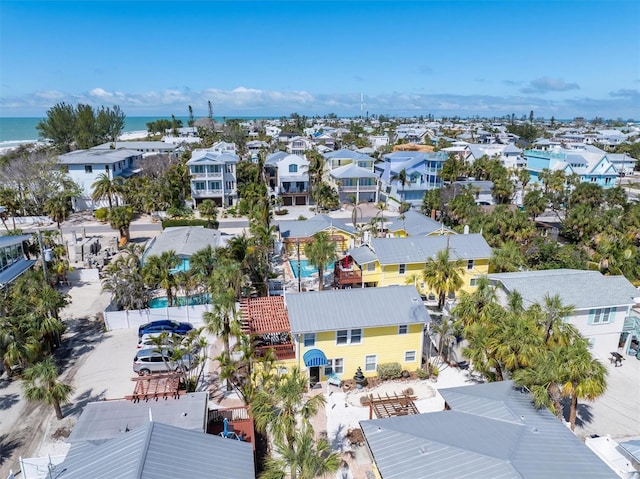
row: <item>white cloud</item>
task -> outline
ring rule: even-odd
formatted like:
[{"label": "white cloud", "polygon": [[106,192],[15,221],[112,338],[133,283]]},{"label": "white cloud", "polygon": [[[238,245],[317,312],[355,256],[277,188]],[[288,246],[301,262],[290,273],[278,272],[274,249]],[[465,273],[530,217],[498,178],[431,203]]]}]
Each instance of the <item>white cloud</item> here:
[{"label": "white cloud", "polygon": [[[196,91],[186,88],[177,88],[139,93],[111,91],[101,87],[96,87],[84,93],[72,94],[51,90],[38,92],[25,97],[0,97],[0,108],[5,116],[41,116],[54,104],[64,101],[71,104],[84,103],[97,107],[119,105],[128,116],[169,115],[186,116],[190,104],[196,116],[204,116],[208,111],[208,100],[212,103],[215,116],[279,116],[295,112],[308,115],[335,113],[339,115],[351,116],[360,115],[360,92],[348,93],[313,93],[303,90],[279,91],[239,86],[229,90],[212,88]],[[630,99],[637,98],[638,90],[619,90],[602,99],[580,98],[553,100],[539,96],[523,95],[499,96],[475,95],[432,94],[393,92],[387,94],[365,95],[364,100],[365,108],[370,114],[411,115],[422,114],[472,116],[478,114],[490,116],[502,116],[514,113],[519,116],[533,110],[537,115],[560,118],[570,118],[575,116],[616,118],[621,117],[627,118],[638,116]],[[541,88],[545,84],[548,91],[561,91],[579,87],[561,80],[540,79],[531,83]]]},{"label": "white cloud", "polygon": [[529,85],[521,89],[521,92],[526,94],[535,93],[557,92],[581,89],[577,83],[566,83],[563,79],[546,77],[542,77],[537,79],[532,80]]}]

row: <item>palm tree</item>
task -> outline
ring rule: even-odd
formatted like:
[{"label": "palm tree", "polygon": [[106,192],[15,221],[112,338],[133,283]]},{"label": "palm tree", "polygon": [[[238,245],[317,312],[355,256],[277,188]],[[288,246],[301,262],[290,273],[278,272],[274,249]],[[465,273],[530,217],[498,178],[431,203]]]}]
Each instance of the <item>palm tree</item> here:
[{"label": "palm tree", "polygon": [[71,386],[58,381],[58,372],[53,360],[53,356],[48,356],[46,359],[26,369],[23,376],[24,382],[23,387],[24,397],[29,401],[40,401],[53,406],[58,420],[64,419],[61,408],[61,403],[68,401],[73,391]]},{"label": "palm tree", "polygon": [[208,224],[207,227],[217,229],[218,225],[217,217],[218,215],[218,208],[216,204],[210,199],[206,199],[198,206],[198,210],[201,216],[205,218]]},{"label": "palm tree", "polygon": [[545,343],[549,343],[552,338],[554,342],[559,342],[562,330],[567,325],[562,321],[573,313],[574,309],[572,305],[564,306],[562,300],[558,294],[551,296],[546,293],[543,299],[542,311],[545,320],[543,325],[544,339]]},{"label": "palm tree", "polygon": [[403,168],[399,173],[395,175],[392,179],[396,179],[401,186],[402,190],[401,191],[401,202],[404,202],[404,191],[405,187],[409,182],[409,181],[406,170]]},{"label": "palm tree", "polygon": [[290,447],[282,442],[276,442],[275,447],[277,458],[271,457],[267,458],[264,472],[260,475],[260,479],[280,479],[290,473],[292,478],[303,479],[313,479],[335,473],[338,469],[341,462],[338,452],[332,452],[331,445],[326,439],[322,438],[314,442],[312,431],[304,430],[299,436],[296,442]]},{"label": "palm tree", "polygon": [[603,364],[592,356],[589,350],[587,341],[583,338],[579,338],[567,348],[567,353],[565,359],[565,363],[567,375],[566,380],[562,387],[562,393],[571,398],[569,421],[572,432],[575,428],[577,413],[578,399],[594,400],[605,392],[607,384],[606,380],[607,370]]},{"label": "palm tree", "polygon": [[328,263],[336,259],[336,243],[332,241],[328,233],[326,232],[318,232],[313,237],[313,241],[305,246],[304,251],[309,263],[310,264],[318,269],[319,290],[323,290],[324,276],[324,271],[327,264]]},{"label": "palm tree", "polygon": [[519,271],[521,268],[525,267],[527,263],[526,258],[522,253],[516,243],[512,240],[507,240],[498,248],[494,248],[489,262],[490,272],[494,273],[511,272]]},{"label": "palm tree", "polygon": [[50,197],[46,200],[44,206],[44,210],[54,222],[55,221],[60,234],[60,238],[62,238],[61,222],[65,221],[69,216],[71,209],[71,204],[70,199],[66,196],[61,194]]},{"label": "palm tree", "polygon": [[[289,373],[274,377],[273,382],[258,391],[250,405],[250,409],[257,429],[262,432],[268,432],[277,446],[283,450],[295,451],[298,438],[307,431],[312,431],[311,418],[315,416],[326,402],[325,396],[321,395],[306,397],[307,380],[297,367],[293,367]],[[293,460],[290,469],[290,477],[294,479],[298,477],[297,463]]]},{"label": "palm tree", "polygon": [[454,293],[462,287],[463,283],[461,275],[464,265],[461,260],[450,260],[449,247],[437,252],[436,258],[427,258],[426,266],[423,271],[423,277],[428,287],[436,292],[438,296],[438,306],[441,310],[445,304],[446,295]]},{"label": "palm tree", "polygon": [[125,240],[128,244],[130,237],[130,233],[129,228],[134,215],[131,207],[125,206],[117,206],[112,208],[108,217],[111,227],[119,230],[121,240]]},{"label": "palm tree", "polygon": [[117,206],[117,195],[122,192],[122,185],[123,181],[121,177],[117,176],[111,179],[107,173],[102,173],[97,176],[96,181],[91,186],[93,190],[92,199],[94,202],[98,202],[106,198],[108,200],[109,210],[112,210],[114,197]]},{"label": "palm tree", "polygon": [[126,310],[141,309],[146,308],[151,298],[151,291],[146,286],[140,265],[142,250],[141,245],[130,244],[122,250],[122,254],[117,257],[105,268],[102,280],[102,290],[113,294],[113,297],[119,306]]},{"label": "palm tree", "polygon": [[173,271],[180,263],[180,259],[174,250],[163,251],[160,256],[155,255],[147,257],[143,269],[143,275],[145,282],[153,288],[161,288],[166,291],[168,304],[170,308],[174,303],[174,289],[176,286],[176,280]]}]

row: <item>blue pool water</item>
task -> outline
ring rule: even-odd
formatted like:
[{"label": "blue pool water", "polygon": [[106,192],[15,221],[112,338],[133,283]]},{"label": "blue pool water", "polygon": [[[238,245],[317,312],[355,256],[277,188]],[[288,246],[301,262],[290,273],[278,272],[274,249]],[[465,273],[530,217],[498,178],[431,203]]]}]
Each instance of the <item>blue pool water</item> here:
[{"label": "blue pool water", "polygon": [[[204,304],[210,304],[211,299],[209,294],[202,294],[198,295],[194,295],[189,297],[189,301],[188,303],[190,306]],[[149,308],[164,308],[168,306],[168,300],[166,296],[154,298],[149,302]],[[185,306],[187,303],[187,297],[181,296],[174,299],[174,306]]]},{"label": "blue pool water", "polygon": [[[315,267],[309,264],[308,260],[304,259],[305,260],[300,260],[300,276],[303,278],[308,278],[315,274],[317,275],[318,271]],[[299,277],[298,276],[298,260],[289,260],[290,265],[292,269],[295,278]],[[333,263],[329,263],[325,266],[324,273],[325,275],[331,272],[333,268]]]},{"label": "blue pool water", "polygon": [[189,271],[190,267],[190,263],[189,258],[183,258],[180,264],[175,268],[170,270],[172,274],[173,273],[188,271]]}]

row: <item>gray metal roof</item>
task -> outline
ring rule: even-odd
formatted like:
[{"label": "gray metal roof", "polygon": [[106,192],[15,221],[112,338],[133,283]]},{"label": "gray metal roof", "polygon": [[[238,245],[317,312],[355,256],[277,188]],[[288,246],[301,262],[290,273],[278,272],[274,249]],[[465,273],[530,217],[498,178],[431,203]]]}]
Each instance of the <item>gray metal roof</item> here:
[{"label": "gray metal roof", "polygon": [[305,238],[310,237],[319,232],[333,227],[351,234],[355,232],[354,228],[346,224],[343,220],[329,217],[325,215],[320,214],[304,220],[285,220],[278,223],[279,228],[282,238]]},{"label": "gray metal roof", "polygon": [[439,390],[452,410],[446,411],[365,421],[360,424],[381,475],[384,479],[511,478],[613,478],[617,476],[567,428],[546,409],[537,409],[533,406],[530,394],[514,387],[513,383],[506,381]]},{"label": "gray metal roof", "polygon": [[[174,151],[177,146],[171,143],[167,143],[160,141],[117,141],[115,146],[127,149],[140,150]],[[111,149],[113,142],[108,142],[91,148],[94,149],[101,149],[106,150]]]},{"label": "gray metal roof", "polygon": [[60,155],[58,157],[59,163],[65,165],[100,164],[112,164],[133,157],[137,157],[142,156],[140,152],[133,150],[118,148],[120,149],[98,150],[91,149],[89,150],[78,150]]},{"label": "gray metal roof", "polygon": [[224,247],[233,236],[222,233],[218,230],[210,229],[199,226],[188,226],[186,227],[174,227],[166,228],[159,236],[155,237],[146,249],[144,254],[144,258],[154,255],[159,256],[164,252],[174,250],[178,256],[185,257],[189,257],[209,245],[213,248]]},{"label": "gray metal roof", "polygon": [[360,178],[377,178],[377,176],[372,170],[361,167],[354,163],[351,163],[346,165],[336,168],[330,172],[330,176],[331,176],[337,179]]},{"label": "gray metal roof", "polygon": [[557,293],[561,298],[564,305],[571,305],[577,310],[616,306],[628,306],[640,301],[640,291],[636,288],[623,276],[605,276],[597,271],[591,271],[565,269],[530,271],[523,272],[492,274],[487,276],[493,281],[499,281],[508,292],[518,291],[526,304],[538,303],[543,304],[545,295],[553,296]]},{"label": "gray metal roof", "polygon": [[253,457],[253,449],[250,443],[229,439],[155,422],[147,422],[144,427],[125,433],[100,445],[85,443],[73,445],[63,463],[57,466],[54,471],[55,477],[62,479],[102,479],[156,479],[190,477],[225,479],[251,479],[255,477]]},{"label": "gray metal roof", "polygon": [[285,295],[285,303],[289,318],[292,333],[296,334],[309,332],[330,331],[357,328],[366,328],[430,322],[430,317],[415,287],[411,286],[391,286],[379,288],[361,288],[307,292],[303,293],[290,293]]},{"label": "gray metal roof", "polygon": [[359,265],[363,265],[369,263],[375,262],[377,260],[377,256],[368,246],[364,245],[352,249],[347,252],[355,261]]},{"label": "gray metal roof", "polygon": [[434,220],[415,210],[409,210],[392,221],[386,228],[391,232],[403,230],[410,236],[425,236],[440,230],[450,233],[454,232],[453,231]]},{"label": "gray metal roof", "polygon": [[119,436],[127,429],[131,431],[147,424],[150,416],[156,421],[186,429],[204,431],[207,411],[207,392],[185,394],[178,400],[168,400],[136,403],[127,400],[101,401],[88,403],[84,408],[68,440],[71,443],[87,441],[99,442]]},{"label": "gray metal roof", "polygon": [[20,244],[25,241],[29,241],[35,237],[32,235],[29,234],[25,235],[4,235],[0,236],[0,248],[3,247],[11,246],[16,244]]},{"label": "gray metal roof", "polygon": [[491,248],[481,234],[469,234],[465,235],[446,235],[415,237],[391,238],[379,238],[371,240],[370,245],[381,265],[396,264],[408,264],[426,262],[427,258],[435,258],[438,252],[448,247],[450,251],[450,256],[452,260],[460,259],[465,260],[490,258],[492,253]]}]

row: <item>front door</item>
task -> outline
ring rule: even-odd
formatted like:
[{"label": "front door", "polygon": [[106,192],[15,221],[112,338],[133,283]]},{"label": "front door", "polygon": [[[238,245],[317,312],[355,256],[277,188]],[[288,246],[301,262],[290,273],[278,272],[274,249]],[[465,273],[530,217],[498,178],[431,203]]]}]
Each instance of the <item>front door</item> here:
[{"label": "front door", "polygon": [[309,368],[309,379],[310,387],[314,387],[320,380],[320,367],[318,366],[313,366]]}]

